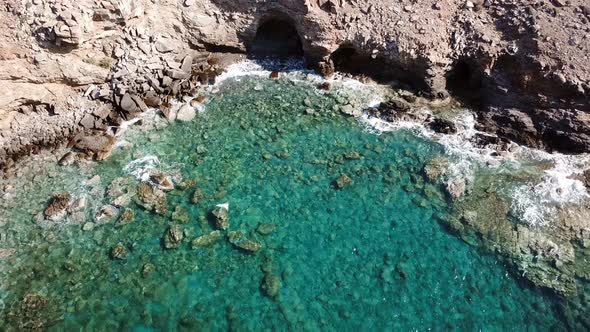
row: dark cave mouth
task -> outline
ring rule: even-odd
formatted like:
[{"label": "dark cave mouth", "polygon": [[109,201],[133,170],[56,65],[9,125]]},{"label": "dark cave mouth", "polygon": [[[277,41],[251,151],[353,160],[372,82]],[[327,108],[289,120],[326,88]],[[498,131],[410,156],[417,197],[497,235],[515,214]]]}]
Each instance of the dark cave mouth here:
[{"label": "dark cave mouth", "polygon": [[297,30],[293,23],[286,18],[275,17],[267,20],[260,24],[258,28],[253,42],[250,48],[249,53],[257,57],[277,57],[281,58],[294,57],[300,57],[304,55],[304,52],[301,39]]}]

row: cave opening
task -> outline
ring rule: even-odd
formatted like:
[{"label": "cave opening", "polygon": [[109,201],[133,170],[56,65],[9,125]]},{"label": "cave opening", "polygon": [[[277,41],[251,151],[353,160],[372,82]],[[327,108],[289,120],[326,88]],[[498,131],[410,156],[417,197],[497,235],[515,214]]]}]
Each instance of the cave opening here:
[{"label": "cave opening", "polygon": [[480,93],[483,83],[480,75],[477,73],[473,64],[466,60],[459,60],[454,63],[451,69],[446,76],[446,88],[452,95],[472,104],[477,104],[481,97]]},{"label": "cave opening", "polygon": [[280,17],[273,17],[262,22],[257,30],[255,38],[251,46],[250,53],[256,56],[265,57],[284,57],[303,56],[304,53],[301,39],[297,30],[293,23],[288,18],[284,18]]},{"label": "cave opening", "polygon": [[358,58],[357,50],[353,46],[347,45],[342,45],[336,50],[331,54],[331,59],[334,65],[334,67],[337,71],[350,73],[353,74],[357,74],[361,71],[360,66],[364,60]]}]

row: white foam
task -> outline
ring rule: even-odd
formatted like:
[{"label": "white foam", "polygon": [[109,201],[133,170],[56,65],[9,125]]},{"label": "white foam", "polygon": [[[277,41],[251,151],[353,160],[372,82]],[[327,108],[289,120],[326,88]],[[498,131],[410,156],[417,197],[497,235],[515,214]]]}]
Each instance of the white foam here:
[{"label": "white foam", "polygon": [[553,167],[543,172],[540,182],[532,184],[523,184],[518,186],[509,193],[511,201],[511,212],[519,221],[531,225],[544,225],[550,222],[556,217],[560,207],[566,204],[578,204],[590,198],[588,192],[583,183],[574,178],[590,166],[590,155],[575,155],[551,154],[544,151],[529,148],[511,143],[510,152],[505,154],[493,154],[494,150],[487,148],[480,148],[469,140],[477,134],[485,134],[475,129],[475,115],[471,112],[463,109],[453,121],[458,125],[458,132],[454,134],[440,134],[433,131],[416,122],[402,121],[391,123],[366,115],[361,120],[377,132],[383,132],[408,129],[421,136],[440,143],[448,154],[456,157],[449,170],[448,178],[462,178],[469,183],[473,181],[478,167],[484,167],[498,169],[502,167],[517,169],[527,163],[535,162],[552,163]]},{"label": "white foam", "polygon": [[588,160],[588,156],[572,156],[557,154],[552,154],[544,157],[554,163],[553,167],[545,171],[540,182],[536,184],[525,184],[514,189],[512,193],[512,213],[520,220],[532,225],[540,226],[550,223],[557,215],[559,208],[567,204],[579,204],[586,200],[590,199],[590,197],[583,183],[574,177],[582,173],[583,169],[580,163],[587,164]]},{"label": "white foam", "polygon": [[215,206],[226,210],[229,211],[229,203],[222,203],[224,204],[219,204]]},{"label": "white foam", "polygon": [[152,155],[148,155],[141,158],[132,161],[123,168],[123,171],[134,176],[141,181],[149,181],[150,176],[160,163],[160,161],[158,157]]}]

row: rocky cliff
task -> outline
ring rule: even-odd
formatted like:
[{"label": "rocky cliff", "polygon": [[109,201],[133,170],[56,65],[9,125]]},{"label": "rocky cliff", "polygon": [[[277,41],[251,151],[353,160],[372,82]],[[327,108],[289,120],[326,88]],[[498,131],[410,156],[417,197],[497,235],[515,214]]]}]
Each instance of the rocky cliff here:
[{"label": "rocky cliff", "polygon": [[518,0],[403,0],[386,2],[377,0],[124,0],[6,0],[0,8],[0,163],[6,168],[16,156],[72,139],[78,131],[100,131],[138,114],[148,107],[160,107],[166,116],[169,101],[179,96],[194,94],[198,86],[212,82],[223,66],[223,58],[217,54],[236,53],[303,54],[310,65],[326,75],[336,70],[367,76],[383,82],[396,82],[429,98],[445,98],[450,94],[478,110],[480,127],[524,144],[545,149],[577,153],[590,151],[590,60],[590,7],[585,0],[522,1]]}]

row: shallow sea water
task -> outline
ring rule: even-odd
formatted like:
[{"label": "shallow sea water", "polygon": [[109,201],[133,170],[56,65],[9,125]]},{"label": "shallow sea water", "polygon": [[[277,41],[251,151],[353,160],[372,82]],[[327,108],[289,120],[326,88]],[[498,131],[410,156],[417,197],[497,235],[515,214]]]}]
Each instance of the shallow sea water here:
[{"label": "shallow sea water", "polygon": [[[49,330],[142,331],[292,330],[327,331],[372,330],[546,330],[563,328],[555,299],[523,284],[494,256],[485,255],[445,231],[437,221],[450,213],[449,202],[441,186],[427,181],[421,173],[425,163],[445,153],[443,147],[403,129],[378,135],[367,131],[363,124],[334,110],[340,97],[317,90],[311,83],[245,77],[224,81],[210,97],[205,110],[191,123],[175,123],[158,131],[131,130],[125,137],[134,147],[116,151],[110,159],[90,167],[63,167],[35,177],[17,196],[18,206],[2,210],[2,248],[18,248],[17,252],[4,260],[0,275],[4,330],[19,330],[41,321]],[[155,168],[193,180],[205,196],[197,205],[190,202],[195,188],[168,192],[168,215],[160,216],[132,204],[136,221],[123,227],[114,221],[84,232],[81,224],[39,227],[34,220],[53,191],[65,191],[92,196],[86,218],[90,222],[108,183],[124,175],[135,186],[138,182],[128,173],[139,169],[134,160],[159,160]],[[220,204],[229,203],[230,231],[240,230],[264,247],[254,255],[236,249],[224,238],[210,248],[192,249],[190,243],[195,237],[212,232],[209,211]],[[181,225],[185,235],[180,248],[167,250],[162,247],[162,236],[171,224]],[[40,294],[49,301],[38,308],[23,307],[22,300],[28,294]],[[261,285],[270,276],[281,285],[275,298],[267,295]],[[111,260],[110,251],[120,242],[130,251],[124,260]],[[170,217],[177,206],[188,211],[189,221],[181,224]],[[272,223],[277,229],[265,237],[255,231],[260,223]],[[338,190],[334,181],[346,174],[353,182]],[[102,179],[93,190],[83,183],[97,173]]]}]

